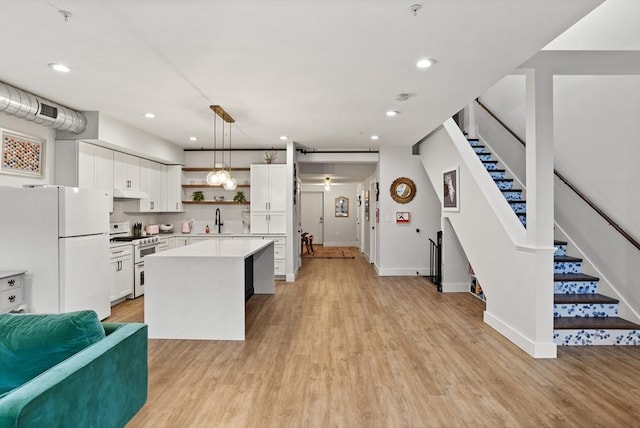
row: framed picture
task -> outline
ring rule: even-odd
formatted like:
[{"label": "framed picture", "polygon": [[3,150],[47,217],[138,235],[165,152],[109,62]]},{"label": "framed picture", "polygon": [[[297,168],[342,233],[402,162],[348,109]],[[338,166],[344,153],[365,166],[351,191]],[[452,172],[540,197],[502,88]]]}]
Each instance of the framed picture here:
[{"label": "framed picture", "polygon": [[443,211],[459,211],[459,198],[460,194],[459,183],[459,167],[443,172],[443,194],[442,207]]},{"label": "framed picture", "polygon": [[410,213],[408,212],[396,212],[396,223],[409,223],[410,221]]},{"label": "framed picture", "polygon": [[2,157],[0,163],[0,173],[39,177],[43,177],[45,164],[44,161],[45,141],[41,139],[5,129],[0,129]]}]

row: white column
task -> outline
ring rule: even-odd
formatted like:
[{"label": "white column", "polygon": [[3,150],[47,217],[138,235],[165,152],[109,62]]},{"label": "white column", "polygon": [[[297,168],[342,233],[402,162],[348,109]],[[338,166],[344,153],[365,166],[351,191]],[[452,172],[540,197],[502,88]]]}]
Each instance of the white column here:
[{"label": "white column", "polygon": [[532,288],[530,293],[536,305],[532,314],[535,320],[534,331],[539,357],[555,357],[555,346],[552,339],[553,329],[553,244],[554,194],[553,190],[554,182],[553,105],[553,76],[550,69],[526,69],[526,185],[527,215],[527,255],[529,268],[527,286]]},{"label": "white column", "polygon": [[474,102],[470,102],[467,108],[468,114],[468,128],[467,132],[470,139],[474,139],[478,138],[477,135],[477,125]]}]

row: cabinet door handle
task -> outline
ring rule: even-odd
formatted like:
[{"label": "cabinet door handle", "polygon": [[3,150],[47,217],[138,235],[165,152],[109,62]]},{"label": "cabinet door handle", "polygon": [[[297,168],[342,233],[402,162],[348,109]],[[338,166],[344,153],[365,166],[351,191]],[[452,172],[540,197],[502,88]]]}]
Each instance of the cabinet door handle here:
[{"label": "cabinet door handle", "polygon": [[15,279],[11,279],[8,281],[8,285],[11,287],[15,285]]},{"label": "cabinet door handle", "polygon": [[12,295],[8,297],[9,302],[13,303],[14,301],[15,303],[16,297],[15,295],[14,295]]},{"label": "cabinet door handle", "polygon": [[179,204],[180,203],[176,202],[176,210],[180,209],[179,208]]},{"label": "cabinet door handle", "polygon": [[154,208],[154,202],[152,201],[150,202],[151,206],[152,211]]}]

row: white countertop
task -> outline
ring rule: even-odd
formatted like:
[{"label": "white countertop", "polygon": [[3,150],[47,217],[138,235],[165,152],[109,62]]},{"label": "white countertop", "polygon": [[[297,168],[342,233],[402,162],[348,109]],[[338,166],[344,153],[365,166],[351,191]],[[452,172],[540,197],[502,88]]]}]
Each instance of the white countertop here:
[{"label": "white countertop", "polygon": [[200,257],[207,258],[245,258],[272,244],[273,240],[259,238],[253,239],[227,239],[222,238],[218,239],[205,240],[201,242],[186,246],[182,246],[177,248],[147,256],[145,258],[167,257],[182,258]]}]

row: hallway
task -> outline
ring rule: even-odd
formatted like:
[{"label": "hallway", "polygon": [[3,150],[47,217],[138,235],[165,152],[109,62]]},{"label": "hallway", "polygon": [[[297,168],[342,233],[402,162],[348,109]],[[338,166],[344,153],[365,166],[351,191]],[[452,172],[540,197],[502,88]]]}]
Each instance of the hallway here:
[{"label": "hallway", "polygon": [[[482,322],[483,303],[468,293],[442,294],[420,277],[379,277],[360,254],[354,259],[306,259],[295,283],[277,282],[275,296],[255,296],[247,303],[247,338],[246,342],[214,341],[151,340],[149,346],[149,401],[129,427],[256,427],[293,427],[510,426],[634,426],[640,416],[637,387],[640,383],[640,361],[636,347],[560,348],[558,360],[535,360]],[[142,298],[115,306],[110,321],[143,321]]]}]

